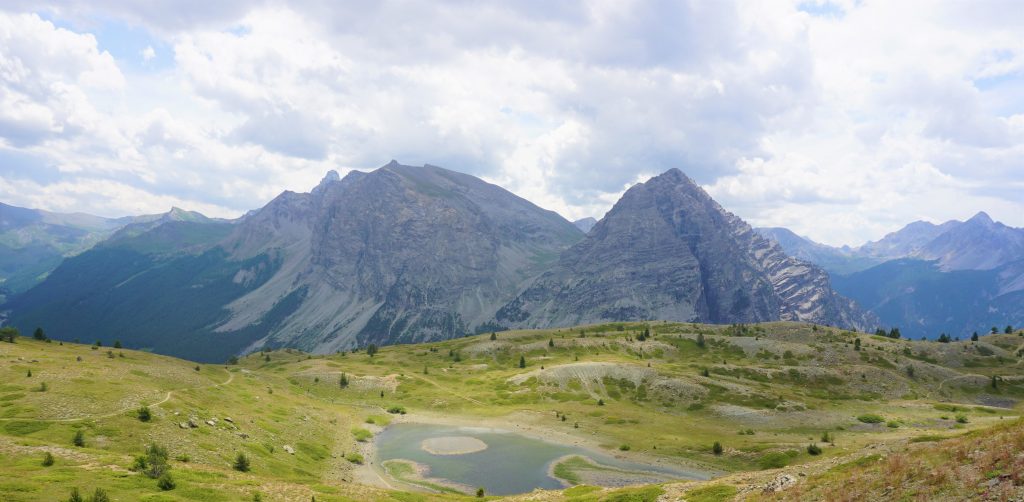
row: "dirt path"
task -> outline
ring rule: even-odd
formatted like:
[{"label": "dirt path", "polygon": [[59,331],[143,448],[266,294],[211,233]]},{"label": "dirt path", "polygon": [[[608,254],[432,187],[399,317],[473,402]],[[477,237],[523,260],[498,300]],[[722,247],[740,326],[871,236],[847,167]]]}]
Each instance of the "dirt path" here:
[{"label": "dirt path", "polygon": [[485,406],[485,403],[464,395],[458,393],[447,388],[428,378],[418,375],[413,374],[413,376],[434,386],[454,396],[481,406]]},{"label": "dirt path", "polygon": [[970,377],[976,377],[980,375],[959,375],[952,377],[948,378],[940,382],[939,386],[937,388],[937,392],[941,392],[944,385],[948,382],[954,380]]},{"label": "dirt path", "polygon": [[[74,422],[84,420],[90,420],[110,418],[127,412],[137,407],[130,406],[105,414],[63,419],[32,419],[39,422],[63,423]],[[178,392],[201,389],[219,387],[230,384],[234,378],[234,373],[229,372],[229,378],[223,382],[213,384],[205,386],[192,387],[173,391],[167,391],[166,395],[159,401],[144,406],[153,407],[159,406],[169,401],[172,397],[174,392]],[[2,418],[0,421],[19,421],[26,420],[25,418]]]}]

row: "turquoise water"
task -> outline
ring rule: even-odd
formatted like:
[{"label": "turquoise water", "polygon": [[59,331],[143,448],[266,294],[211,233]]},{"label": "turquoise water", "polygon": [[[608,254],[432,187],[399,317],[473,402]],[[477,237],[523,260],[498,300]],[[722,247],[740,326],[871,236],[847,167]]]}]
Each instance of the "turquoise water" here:
[{"label": "turquoise water", "polygon": [[[696,471],[691,472],[622,461],[608,455],[598,454],[582,448],[543,441],[513,433],[485,429],[425,424],[396,424],[388,427],[376,436],[377,460],[381,462],[396,459],[412,460],[430,467],[429,477],[446,479],[472,487],[484,487],[489,495],[507,495],[528,492],[536,488],[561,489],[563,484],[548,475],[549,467],[553,461],[566,455],[580,455],[602,464],[626,470],[642,472],[654,472],[680,479],[708,479],[708,474]],[[487,444],[488,448],[482,451],[460,455],[434,455],[423,450],[420,445],[424,439],[446,436],[467,436],[476,438]]]}]

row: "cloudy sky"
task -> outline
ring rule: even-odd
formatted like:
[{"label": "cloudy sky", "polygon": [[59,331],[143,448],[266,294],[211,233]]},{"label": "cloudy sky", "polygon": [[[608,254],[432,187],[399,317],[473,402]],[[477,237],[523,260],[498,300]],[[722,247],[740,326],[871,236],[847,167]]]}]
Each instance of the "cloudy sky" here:
[{"label": "cloudy sky", "polygon": [[85,1],[10,1],[0,6],[0,201],[23,206],[115,216],[166,211],[173,205],[229,218],[262,205],[282,190],[308,191],[328,170],[371,169],[395,159],[407,164],[434,164],[480,176],[567,217],[602,216],[627,186],[675,166],[692,176],[726,207],[757,226],[784,226],[828,244],[860,244],[915,220],[965,219],[981,209],[1013,226],[1024,226],[1024,15],[1019,2],[671,1],[360,1],[244,2],[235,0]]}]

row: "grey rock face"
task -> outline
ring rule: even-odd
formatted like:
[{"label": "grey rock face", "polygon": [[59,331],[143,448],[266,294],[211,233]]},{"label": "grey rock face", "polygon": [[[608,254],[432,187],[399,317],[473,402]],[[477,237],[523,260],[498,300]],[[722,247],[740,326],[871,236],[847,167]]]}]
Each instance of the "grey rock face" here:
[{"label": "grey rock face", "polygon": [[511,326],[563,326],[600,321],[658,319],[721,323],[796,320],[858,328],[874,327],[875,319],[832,291],[827,274],[822,269],[786,255],[777,244],[761,237],[739,218],[723,209],[681,171],[674,169],[630,189],[582,241],[563,253],[557,265],[540,277],[518,297],[496,313],[496,322]]},{"label": "grey rock face", "polygon": [[544,270],[558,255],[583,235],[562,217],[474,177],[431,166],[415,167],[392,163],[370,173],[353,172],[340,181],[330,175],[310,194],[285,194],[241,223],[235,234],[222,245],[242,258],[274,249],[284,263],[278,275],[261,288],[232,303],[233,316],[221,330],[242,329],[271,309],[277,300],[301,291],[302,304],[266,343],[295,346],[322,351],[354,346],[448,338],[470,332],[493,317],[495,310],[513,298],[522,283]]}]

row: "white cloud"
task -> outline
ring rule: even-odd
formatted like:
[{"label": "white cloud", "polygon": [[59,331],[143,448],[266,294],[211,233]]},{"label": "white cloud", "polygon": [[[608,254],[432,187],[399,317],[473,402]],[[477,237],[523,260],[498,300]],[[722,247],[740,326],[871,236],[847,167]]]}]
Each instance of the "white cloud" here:
[{"label": "white cloud", "polygon": [[[8,4],[0,23],[0,194],[6,202],[119,215],[167,203],[234,216],[264,203],[283,189],[308,190],[327,169],[373,168],[394,158],[407,163],[430,163],[480,175],[569,218],[603,214],[628,185],[675,166],[687,172],[730,209],[757,225],[782,225],[829,243],[860,243],[915,219],[962,218],[982,209],[1012,225],[1024,225],[1024,203],[1020,198],[1024,144],[1024,17],[1014,5],[894,2],[679,2],[663,1],[537,2],[292,2],[232,2],[124,4],[102,0],[88,3]],[[107,17],[131,24],[153,37],[128,61],[115,61],[104,45],[122,42],[103,30]],[[137,64],[158,59],[155,46],[173,53],[173,66]],[[89,187],[116,198],[103,203],[72,186]]]}]

